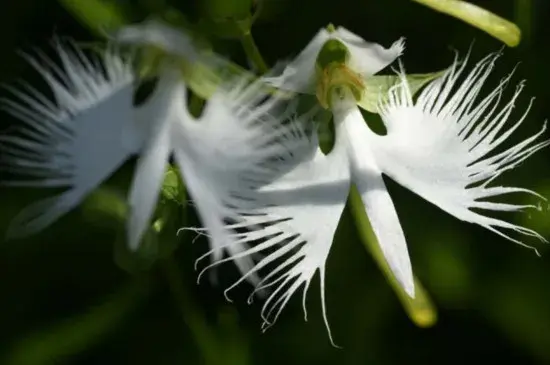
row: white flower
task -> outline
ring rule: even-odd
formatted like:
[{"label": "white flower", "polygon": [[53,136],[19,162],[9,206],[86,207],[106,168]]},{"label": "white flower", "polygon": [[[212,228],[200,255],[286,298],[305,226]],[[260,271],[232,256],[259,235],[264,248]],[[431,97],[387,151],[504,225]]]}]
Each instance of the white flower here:
[{"label": "white flower", "polygon": [[378,44],[368,42],[343,27],[339,27],[332,31],[322,27],[301,53],[291,62],[286,67],[281,75],[277,77],[267,77],[263,79],[269,83],[278,88],[290,91],[314,94],[316,89],[315,68],[315,64],[320,51],[327,41],[332,39],[340,41],[345,45],[349,52],[349,56],[348,67],[365,79],[373,75],[392,63],[395,59],[401,55],[404,49],[404,37],[395,42],[387,49]]},{"label": "white flower", "polygon": [[[200,216],[204,229],[187,228],[206,232],[216,258],[221,258],[225,250],[222,246],[233,239],[231,225],[239,221],[241,212],[248,204],[243,197],[260,185],[267,183],[274,172],[264,166],[266,160],[290,150],[293,136],[288,134],[290,128],[280,126],[281,120],[294,118],[294,104],[286,109],[279,99],[266,93],[262,82],[250,83],[248,77],[227,79],[209,99],[200,117],[193,119],[187,108],[187,89],[176,61],[169,58],[162,67],[153,93],[139,107],[132,104],[136,81],[129,61],[110,48],[98,59],[89,58],[75,47],[69,48],[58,42],[55,49],[61,60],[61,68],[49,59],[29,59],[51,87],[55,98],[54,102],[31,88],[12,91],[22,101],[4,100],[4,108],[22,121],[20,133],[0,136],[0,146],[3,156],[2,167],[16,175],[1,183],[16,186],[51,187],[67,188],[60,195],[32,204],[13,221],[10,231],[12,236],[35,233],[45,228],[72,209],[119,168],[132,154],[139,156],[128,199],[130,212],[127,223],[128,244],[133,249],[137,248],[154,212],[167,164],[173,156]],[[150,31],[140,33],[138,26],[121,31],[132,43],[147,42],[149,38],[140,38],[144,34],[152,35]],[[244,273],[253,265],[248,257],[236,262]],[[200,55],[190,48],[188,62],[202,62]],[[233,245],[227,249],[232,256],[240,253],[246,246]],[[182,42],[174,47],[183,50],[190,47],[191,42]],[[162,38],[163,27],[155,34]],[[178,39],[187,40],[183,32]],[[214,56],[208,55],[209,63]]]},{"label": "white flower", "polygon": [[[169,157],[173,155],[183,177],[186,188],[193,199],[204,228],[186,227],[181,229],[205,233],[209,238],[213,260],[220,260],[226,250],[231,258],[246,250],[248,246],[235,242],[239,237],[232,232],[247,217],[250,197],[257,188],[268,183],[280,172],[273,166],[266,166],[266,162],[293,152],[302,141],[294,123],[284,125],[284,121],[297,121],[298,125],[310,119],[310,114],[304,114],[298,117],[295,112],[296,104],[269,94],[262,80],[250,83],[250,75],[234,76],[224,81],[209,99],[200,117],[195,120],[187,110],[186,87],[175,69],[161,74],[156,94],[148,101],[152,113],[147,118],[154,119],[154,124],[144,151],[139,159],[129,199],[132,210],[128,224],[129,243],[132,248],[138,244],[155,207],[163,176]],[[162,23],[154,21],[148,21],[122,30],[115,37],[121,42],[142,45],[154,45],[175,56],[192,55],[187,61],[193,60],[209,67],[224,66],[228,61],[211,53],[202,53],[194,49],[190,52],[185,51],[192,45],[184,34]],[[241,272],[247,273],[254,264],[248,256],[235,261]],[[253,275],[251,281],[257,281]]]},{"label": "white flower", "polygon": [[[287,113],[291,114],[292,108],[272,116],[271,112],[277,109],[277,100],[262,93],[260,83],[250,84],[228,83],[212,96],[199,118],[195,119],[187,112],[185,86],[174,73],[168,72],[159,79],[158,92],[149,102],[155,111],[155,123],[148,142],[138,162],[129,198],[132,211],[127,225],[131,248],[136,246],[153,212],[169,157],[173,155],[183,177],[186,188],[192,197],[210,242],[215,259],[220,259],[225,249],[233,257],[245,249],[244,244],[226,245],[234,240],[233,227],[243,219],[242,214],[249,205],[246,197],[258,186],[266,184],[274,173],[262,165],[273,156],[279,156],[291,148],[276,140],[282,138],[291,139],[285,136],[286,128],[281,128],[280,122]],[[248,272],[253,264],[246,258],[236,262],[242,272]],[[196,231],[203,230],[186,227]],[[248,175],[255,180],[247,179]]]},{"label": "white flower", "polygon": [[[241,235],[239,245],[256,243],[253,247],[233,258],[240,259],[250,254],[265,253],[254,267],[228,290],[259,270],[267,270],[256,290],[274,286],[261,311],[265,327],[272,325],[295,292],[302,287],[304,311],[306,294],[314,274],[319,270],[324,320],[331,339],[324,301],[325,265],[339,220],[345,205],[351,183],[357,187],[366,211],[385,258],[400,284],[410,296],[414,296],[413,276],[405,238],[391,198],[382,179],[382,173],[461,220],[479,225],[517,243],[524,244],[508,232],[514,232],[544,240],[539,234],[527,228],[486,215],[492,211],[518,211],[535,206],[498,203],[487,199],[510,193],[525,193],[539,196],[532,191],[517,187],[491,186],[494,180],[504,172],[517,166],[529,156],[550,143],[546,140],[537,142],[546,129],[507,149],[500,149],[524,120],[528,109],[517,122],[507,123],[523,84],[519,85],[511,100],[501,105],[502,94],[509,78],[504,79],[486,98],[476,100],[481,88],[493,68],[497,55],[491,55],[478,63],[462,82],[457,82],[466,67],[466,61],[460,67],[457,60],[443,76],[433,81],[421,92],[417,101],[413,100],[403,68],[399,73],[401,83],[389,91],[388,99],[379,106],[380,114],[387,129],[387,135],[377,135],[369,129],[349,89],[342,87],[333,94],[332,105],[336,135],[333,149],[326,155],[321,152],[316,137],[311,138],[308,153],[294,156],[295,162],[287,161],[292,169],[268,185],[262,187],[256,198],[257,206],[256,215],[250,218],[250,229]],[[228,258],[209,266],[232,260]]]}]

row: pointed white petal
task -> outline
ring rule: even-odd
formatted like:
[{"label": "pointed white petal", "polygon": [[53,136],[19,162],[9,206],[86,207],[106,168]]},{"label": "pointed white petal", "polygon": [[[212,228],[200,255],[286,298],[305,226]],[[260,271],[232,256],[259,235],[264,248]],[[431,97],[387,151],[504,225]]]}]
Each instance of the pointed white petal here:
[{"label": "pointed white petal", "polygon": [[[3,99],[2,108],[19,119],[21,124],[16,135],[0,135],[0,148],[3,153],[1,165],[4,170],[13,172],[17,177],[1,184],[40,187],[68,187],[68,191],[55,198],[34,204],[17,216],[9,229],[9,234],[13,236],[32,234],[45,228],[74,207],[92,190],[106,179],[132,154],[140,148],[139,141],[133,120],[133,77],[130,60],[123,58],[111,49],[104,52],[99,60],[91,60],[74,46],[69,47],[56,41],[55,48],[61,61],[61,68],[45,57],[38,58],[26,57],[45,79],[55,96],[56,102],[52,102],[33,88],[26,86],[23,90],[12,89],[13,94],[20,100]],[[101,61],[103,67],[96,62]]]},{"label": "pointed white petal", "polygon": [[380,71],[391,63],[403,53],[405,46],[403,37],[393,43],[389,48],[385,48],[378,44],[365,41],[365,40],[342,27],[337,27],[335,39],[336,38],[343,42],[347,47],[351,55],[349,63],[351,70],[360,74],[364,77],[370,76]]},{"label": "pointed white petal", "polygon": [[[518,121],[505,127],[523,85],[518,86],[511,100],[500,106],[500,98],[509,78],[504,79],[485,99],[477,100],[478,93],[491,71],[498,55],[490,55],[478,63],[462,83],[456,83],[467,63],[458,66],[456,61],[445,75],[429,84],[421,93],[417,102],[413,102],[403,69],[400,73],[403,83],[391,91],[387,103],[380,106],[380,112],[388,132],[386,136],[369,135],[366,143],[372,146],[376,161],[384,173],[396,181],[457,218],[472,223],[478,224],[515,242],[523,244],[502,231],[506,229],[544,239],[532,230],[498,219],[485,216],[490,210],[520,211],[526,206],[509,204],[505,205],[488,202],[487,198],[514,192],[536,193],[524,189],[516,188],[491,187],[487,186],[504,171],[514,168],[532,154],[549,144],[548,140],[537,142],[538,138],[543,135],[545,128],[535,135],[501,152],[495,151],[518,127],[524,119],[529,108]],[[478,207],[485,212],[471,210]]]},{"label": "pointed white petal", "polygon": [[178,71],[167,70],[160,78],[154,92],[148,101],[140,107],[136,115],[139,124],[149,128],[147,141],[144,149],[138,160],[129,195],[130,214],[127,223],[127,233],[129,247],[134,250],[138,248],[142,237],[150,222],[159,196],[168,160],[173,150],[174,141],[174,129],[178,124],[191,119],[186,110],[186,88],[184,83],[180,81],[180,75]]},{"label": "pointed white petal", "polygon": [[348,145],[352,169],[352,181],[356,186],[360,194],[372,227],[387,263],[398,281],[406,292],[414,298],[414,282],[410,260],[404,234],[391,198],[382,179],[382,173],[375,160],[368,141],[369,130],[351,94],[347,101],[336,103],[333,109],[335,123],[342,123],[342,130],[348,139]]},{"label": "pointed white petal", "polygon": [[327,30],[322,27],[305,48],[293,61],[288,64],[281,75],[277,77],[265,77],[264,81],[273,86],[281,89],[295,92],[308,93],[312,94],[315,93],[315,66],[317,57],[325,42],[332,37]]}]

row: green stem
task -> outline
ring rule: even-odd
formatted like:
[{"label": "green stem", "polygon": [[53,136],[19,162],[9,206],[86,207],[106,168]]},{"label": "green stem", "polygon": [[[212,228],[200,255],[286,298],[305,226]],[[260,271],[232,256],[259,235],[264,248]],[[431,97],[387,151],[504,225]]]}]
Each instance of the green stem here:
[{"label": "green stem", "polygon": [[270,70],[267,64],[261,55],[257,46],[254,40],[250,31],[249,30],[244,32],[241,38],[241,43],[244,50],[246,54],[262,75]]},{"label": "green stem", "polygon": [[429,7],[435,10],[452,16],[462,20],[486,32],[511,47],[515,47],[519,44],[521,36],[521,32],[517,25],[487,10],[466,1],[458,0],[411,0]]},{"label": "green stem", "polygon": [[204,323],[202,315],[191,299],[190,293],[188,293],[182,280],[183,276],[173,256],[171,256],[163,260],[161,267],[170,290],[180,312],[181,317],[187,328],[192,332],[193,336],[205,359],[207,364],[218,364],[219,362],[216,355],[218,352],[216,348],[213,334],[208,326]]},{"label": "green stem", "polygon": [[355,186],[352,186],[349,198],[349,205],[361,239],[368,252],[371,254],[375,261],[399,299],[408,315],[414,323],[420,327],[430,327],[437,321],[437,311],[428,294],[418,279],[414,277],[415,291],[415,299],[411,298],[403,289],[393,274],[383,255],[371,226],[360,195]]}]

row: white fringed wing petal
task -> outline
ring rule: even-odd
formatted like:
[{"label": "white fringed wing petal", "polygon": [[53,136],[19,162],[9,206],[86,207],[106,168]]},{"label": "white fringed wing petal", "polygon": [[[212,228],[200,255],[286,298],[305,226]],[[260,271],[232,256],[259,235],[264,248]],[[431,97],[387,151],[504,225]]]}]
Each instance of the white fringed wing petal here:
[{"label": "white fringed wing petal", "polygon": [[43,229],[79,204],[86,195],[106,179],[132,154],[140,149],[140,135],[133,122],[133,74],[129,59],[123,57],[113,49],[107,49],[96,59],[89,58],[74,46],[69,46],[56,40],[55,49],[60,59],[61,67],[46,57],[34,58],[27,55],[27,59],[46,81],[55,98],[53,102],[35,89],[27,85],[22,89],[10,89],[19,100],[3,99],[2,108],[20,120],[21,124],[16,134],[0,136],[0,148],[2,152],[2,168],[15,174],[14,179],[1,182],[7,185],[37,187],[61,187],[69,189],[58,196],[32,204],[20,213],[11,224],[8,230],[8,236],[18,236],[31,234]]},{"label": "white fringed wing petal", "polygon": [[[316,272],[319,270],[324,320],[332,342],[332,338],[326,313],[324,291],[325,265],[338,223],[346,202],[349,191],[350,181],[349,163],[345,144],[336,143],[334,149],[326,156],[320,150],[316,136],[298,137],[302,144],[290,154],[284,157],[279,165],[280,170],[272,182],[263,186],[256,192],[250,195],[251,201],[242,220],[232,227],[238,230],[237,239],[232,245],[245,245],[251,247],[238,254],[215,262],[204,270],[224,262],[261,254],[261,258],[255,261],[255,265],[227,290],[226,293],[252,275],[261,273],[262,279],[249,298],[250,302],[256,292],[268,289],[272,290],[265,302],[262,310],[263,326],[264,330],[273,325],[292,296],[302,287],[303,312],[307,317],[306,304],[306,297],[309,286]],[[270,163],[271,168],[278,163]]]},{"label": "white fringed wing petal", "polygon": [[[231,257],[235,257],[235,262],[243,274],[249,271],[253,264],[250,257],[236,258],[249,247],[237,239],[233,226],[247,219],[244,215],[254,203],[249,198],[258,187],[267,184],[278,172],[266,165],[266,161],[287,155],[300,140],[299,135],[292,134],[292,128],[284,125],[285,120],[291,120],[294,116],[295,105],[291,103],[288,107],[282,109],[278,98],[265,92],[265,86],[260,80],[248,85],[247,79],[237,79],[228,82],[209,100],[204,111],[195,123],[188,123],[181,128],[180,141],[176,148],[175,157],[209,238],[213,262],[221,260],[225,252]],[[183,228],[200,232],[203,230],[192,227]],[[252,276],[251,281],[257,281],[257,276]]]},{"label": "white fringed wing petal", "polygon": [[514,124],[507,123],[523,84],[518,86],[511,100],[501,105],[500,100],[510,77],[506,78],[484,98],[476,100],[481,88],[491,71],[497,58],[498,54],[487,57],[479,62],[459,85],[458,80],[466,65],[465,61],[460,67],[457,61],[441,78],[432,82],[422,91],[417,101],[413,101],[402,69],[400,73],[403,82],[391,91],[388,102],[380,106],[380,114],[387,128],[387,136],[371,135],[367,143],[371,144],[377,163],[388,176],[460,220],[478,224],[514,242],[523,243],[503,231],[505,229],[544,240],[541,236],[532,230],[473,210],[494,211],[518,211],[531,206],[491,202],[486,199],[510,193],[522,193],[537,194],[529,190],[517,187],[489,186],[503,172],[514,168],[531,155],[549,144],[548,140],[537,141],[545,132],[545,126],[536,134],[517,144],[501,151],[497,150],[523,122],[529,109]]}]

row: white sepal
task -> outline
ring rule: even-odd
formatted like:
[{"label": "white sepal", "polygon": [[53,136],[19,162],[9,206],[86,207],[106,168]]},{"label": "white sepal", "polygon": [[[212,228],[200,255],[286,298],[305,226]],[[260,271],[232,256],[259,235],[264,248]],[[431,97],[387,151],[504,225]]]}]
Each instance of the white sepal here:
[{"label": "white sepal", "polygon": [[334,39],[342,42],[349,52],[348,66],[354,72],[358,73],[364,78],[372,75],[380,71],[391,63],[402,54],[404,47],[404,39],[402,38],[393,43],[389,48],[385,48],[378,44],[367,42],[357,35],[342,27],[338,27],[335,31],[331,32],[324,28],[320,29],[318,32],[299,55],[291,62],[286,67],[280,75],[276,77],[265,77],[264,80],[271,85],[284,90],[302,93],[314,94],[316,86],[316,74],[315,67],[319,53],[326,42],[331,39]]}]

